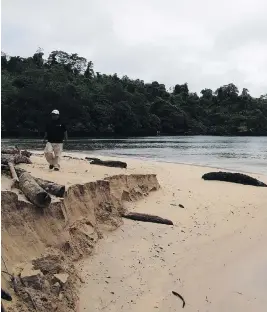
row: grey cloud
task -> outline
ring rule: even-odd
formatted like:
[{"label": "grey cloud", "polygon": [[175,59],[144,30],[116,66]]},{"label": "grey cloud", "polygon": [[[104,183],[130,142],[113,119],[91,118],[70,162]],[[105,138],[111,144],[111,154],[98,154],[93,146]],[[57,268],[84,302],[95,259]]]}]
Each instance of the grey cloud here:
[{"label": "grey cloud", "polygon": [[137,0],[133,1],[119,0],[106,1],[102,0],[80,0],[75,2],[68,0],[47,1],[19,0],[2,0],[2,50],[10,54],[26,56],[33,54],[40,45],[46,53],[59,49],[69,52],[76,52],[94,62],[96,71],[104,73],[116,73],[148,81],[157,80],[168,87],[179,83],[188,82],[191,91],[198,91],[207,87],[214,89],[224,84],[234,82],[239,88],[246,87],[256,96],[267,92],[267,39],[265,35],[267,26],[266,19],[267,4],[266,0],[225,0],[224,2],[216,0],[169,0],[164,2],[160,0]]},{"label": "grey cloud", "polygon": [[258,43],[263,44],[267,43],[267,38],[266,34],[267,30],[267,21],[266,17],[261,17],[259,16],[255,19],[248,18],[250,19],[244,21],[240,24],[228,28],[219,33],[215,41],[215,45],[217,49],[230,50],[252,43]]}]

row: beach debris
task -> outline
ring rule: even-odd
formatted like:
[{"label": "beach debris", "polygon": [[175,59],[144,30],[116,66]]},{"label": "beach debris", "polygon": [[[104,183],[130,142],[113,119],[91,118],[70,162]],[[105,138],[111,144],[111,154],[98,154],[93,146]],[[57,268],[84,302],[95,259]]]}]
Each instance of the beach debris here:
[{"label": "beach debris", "polygon": [[174,206],[179,206],[181,208],[185,208],[182,204],[178,204],[172,203],[169,205]]},{"label": "beach debris", "polygon": [[11,174],[12,179],[12,183],[11,188],[16,187],[17,187],[19,182],[19,178],[18,177],[13,163],[12,162],[8,162],[8,166]]},{"label": "beach debris", "polygon": [[206,300],[205,301],[210,304],[211,304],[211,300],[210,302],[208,298],[206,295]]},{"label": "beach debris", "polygon": [[[27,171],[21,173],[19,177],[18,176],[16,170],[14,166],[14,158],[17,157],[24,157],[28,159],[26,156],[15,155],[12,159],[8,159],[7,163],[8,165],[7,167],[11,173],[11,174],[13,181],[14,186],[18,187],[24,194],[29,201],[37,206],[37,207],[44,208],[49,206],[51,202],[51,198],[49,194],[40,186],[30,174],[26,172]],[[1,169],[6,166],[1,164]]]},{"label": "beach debris", "polygon": [[[65,186],[63,185],[61,185],[51,181],[44,180],[40,178],[32,177],[39,185],[41,187],[47,192],[57,197],[63,197],[65,192]],[[23,173],[28,172],[25,170],[20,168],[16,168],[16,170],[14,166],[12,163],[8,163],[8,167],[7,165],[1,165],[1,168],[2,172],[10,172],[13,179],[14,180],[18,182],[19,178]],[[17,176],[14,175],[14,169]]]},{"label": "beach debris", "polygon": [[63,158],[65,158],[77,160],[85,160],[83,158],[75,157],[67,155],[64,155]]},{"label": "beach debris", "polygon": [[34,179],[39,185],[41,187],[47,192],[57,197],[63,197],[65,192],[65,186],[63,185],[58,184],[54,182],[49,181],[34,177]]},{"label": "beach debris", "polygon": [[100,165],[110,167],[115,167],[122,168],[126,169],[127,167],[127,163],[119,161],[107,160],[101,160],[97,158],[93,158],[87,157],[85,159],[91,162],[89,163],[91,164]]},{"label": "beach debris", "polygon": [[2,147],[1,150],[1,154],[6,154],[15,155],[15,154],[24,156],[29,157],[33,154],[32,153],[26,150],[21,150],[16,146],[14,147]]},{"label": "beach debris", "polygon": [[29,201],[34,204],[38,207],[43,208],[45,208],[49,206],[51,202],[51,198],[49,194],[41,187],[29,173],[25,172],[20,175],[19,180],[19,187]]},{"label": "beach debris", "polygon": [[3,169],[3,166],[7,166],[7,167],[10,172],[12,179],[12,183],[11,188],[16,187],[18,187],[19,183],[19,179],[17,173],[15,169],[15,164],[23,163],[30,164],[32,163],[30,159],[31,153],[27,151],[21,151],[16,147],[14,148],[2,148],[1,151],[1,169]]},{"label": "beach debris", "polygon": [[134,212],[131,212],[121,215],[125,218],[137,221],[149,222],[154,223],[164,224],[169,225],[173,225],[173,222],[170,220],[159,217],[159,216],[147,214]]},{"label": "beach debris", "polygon": [[221,171],[217,172],[212,172],[204,174],[202,177],[205,180],[215,180],[228,182],[237,183],[245,185],[249,185],[263,187],[267,187],[267,185],[264,183],[256,179],[245,174],[238,173],[224,172]]},{"label": "beach debris", "polygon": [[5,164],[6,165],[10,162],[14,164],[14,165],[22,163],[31,164],[33,164],[32,163],[29,157],[21,155],[5,154],[1,154],[1,164]]},{"label": "beach debris", "polygon": [[172,291],[172,294],[178,297],[182,300],[183,303],[182,308],[186,307],[185,306],[185,301],[183,297],[178,293],[174,291]]}]

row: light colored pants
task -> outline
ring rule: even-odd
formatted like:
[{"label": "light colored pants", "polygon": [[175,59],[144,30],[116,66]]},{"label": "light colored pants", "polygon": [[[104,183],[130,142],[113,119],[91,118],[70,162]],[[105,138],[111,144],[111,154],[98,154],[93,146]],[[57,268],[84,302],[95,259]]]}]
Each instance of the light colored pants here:
[{"label": "light colored pants", "polygon": [[59,168],[60,166],[60,160],[63,148],[63,143],[53,143],[47,142],[44,152],[45,157],[48,163],[56,168]]}]

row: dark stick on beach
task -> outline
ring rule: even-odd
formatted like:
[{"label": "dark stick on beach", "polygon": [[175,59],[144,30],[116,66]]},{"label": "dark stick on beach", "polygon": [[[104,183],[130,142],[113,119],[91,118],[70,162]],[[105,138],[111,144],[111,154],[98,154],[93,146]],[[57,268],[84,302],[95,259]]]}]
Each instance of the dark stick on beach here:
[{"label": "dark stick on beach", "polygon": [[178,293],[174,291],[172,291],[172,294],[178,297],[182,300],[183,303],[182,308],[186,307],[185,306],[185,301],[183,297]]},{"label": "dark stick on beach", "polygon": [[126,214],[121,215],[125,218],[137,221],[149,222],[154,223],[170,225],[173,225],[173,222],[170,220],[162,218],[158,216],[147,214],[132,212],[130,212]]},{"label": "dark stick on beach", "polygon": [[204,174],[202,177],[205,180],[213,180],[229,182],[241,184],[245,185],[249,185],[263,187],[267,187],[267,185],[264,183],[254,178],[244,174],[238,173],[223,172],[219,171],[221,172],[212,172]]},{"label": "dark stick on beach", "polygon": [[119,161],[108,160],[104,161],[97,158],[93,158],[87,157],[85,159],[90,161],[91,164],[100,165],[110,167],[115,167],[122,168],[126,169],[127,167],[127,163]]}]

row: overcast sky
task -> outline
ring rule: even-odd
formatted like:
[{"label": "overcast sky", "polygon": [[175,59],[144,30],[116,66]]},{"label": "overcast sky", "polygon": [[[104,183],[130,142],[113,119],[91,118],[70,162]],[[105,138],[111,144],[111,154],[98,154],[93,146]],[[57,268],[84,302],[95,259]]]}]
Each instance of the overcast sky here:
[{"label": "overcast sky", "polygon": [[131,0],[2,0],[2,45],[1,50],[10,55],[30,56],[41,46],[47,54],[53,50],[63,50],[67,52],[77,53],[93,61],[95,70],[104,73],[115,73],[141,79],[147,82],[156,80],[168,87],[180,83],[188,82],[190,91],[200,92],[204,88],[210,88],[214,90],[219,86],[232,82],[240,88],[246,87],[254,97],[267,93],[267,0]]}]

